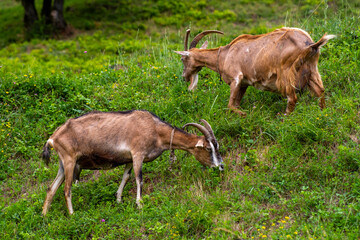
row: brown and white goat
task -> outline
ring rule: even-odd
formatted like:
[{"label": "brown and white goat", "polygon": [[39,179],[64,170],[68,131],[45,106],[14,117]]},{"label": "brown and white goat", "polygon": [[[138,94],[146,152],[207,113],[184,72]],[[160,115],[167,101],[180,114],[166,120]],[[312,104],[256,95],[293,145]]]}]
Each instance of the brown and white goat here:
[{"label": "brown and white goat", "polygon": [[131,169],[134,169],[137,187],[137,195],[136,202],[141,208],[142,172],[142,164],[154,160],[166,150],[177,149],[188,151],[203,165],[211,167],[218,167],[223,170],[222,158],[219,152],[219,145],[209,124],[204,120],[200,120],[205,126],[195,123],[187,123],[183,128],[190,126],[196,127],[205,136],[199,136],[188,133],[165,122],[155,115],[147,111],[134,110],[125,112],[92,112],[76,118],[70,119],[56,130],[53,135],[49,138],[44,146],[42,156],[47,165],[50,158],[50,146],[59,154],[59,169],[55,179],[47,191],[42,214],[46,215],[54,195],[61,184],[65,181],[64,189],[66,202],[69,213],[73,213],[71,198],[71,187],[73,179],[78,178],[81,169],[110,169],[121,165],[125,165],[124,176],[117,192],[117,201],[122,202],[122,192],[129,177]]},{"label": "brown and white goat", "polygon": [[326,44],[328,40],[336,36],[333,35],[324,35],[318,42],[314,43],[309,34],[303,30],[296,28],[281,28],[269,33],[260,35],[240,35],[227,45],[218,48],[206,49],[207,45],[207,40],[200,49],[195,48],[202,37],[210,33],[223,33],[215,30],[205,31],[197,35],[191,43],[188,50],[187,45],[190,30],[187,30],[185,41],[185,51],[175,51],[183,57],[181,59],[184,65],[183,76],[186,81],[190,81],[189,90],[194,90],[197,84],[198,78],[198,73],[203,67],[207,67],[214,71],[218,72],[223,79],[230,87],[230,99],[227,107],[241,115],[246,115],[238,109],[240,102],[248,87],[253,86],[258,89],[270,91],[279,93],[287,97],[288,102],[287,104],[286,113],[290,113],[294,110],[297,100],[296,92],[303,90],[306,86],[316,96],[320,98],[320,109],[325,108],[324,89],[323,84],[317,68],[320,51],[320,47]]}]

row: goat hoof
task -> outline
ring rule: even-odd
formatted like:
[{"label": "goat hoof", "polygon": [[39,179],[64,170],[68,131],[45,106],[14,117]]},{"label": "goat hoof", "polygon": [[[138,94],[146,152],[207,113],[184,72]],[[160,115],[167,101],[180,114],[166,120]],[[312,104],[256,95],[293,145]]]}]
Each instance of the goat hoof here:
[{"label": "goat hoof", "polygon": [[247,114],[246,113],[239,110],[237,110],[236,113],[238,114],[242,117],[246,117]]},{"label": "goat hoof", "polygon": [[137,201],[137,203],[138,209],[142,209],[143,208],[143,204],[141,199],[140,201]]}]

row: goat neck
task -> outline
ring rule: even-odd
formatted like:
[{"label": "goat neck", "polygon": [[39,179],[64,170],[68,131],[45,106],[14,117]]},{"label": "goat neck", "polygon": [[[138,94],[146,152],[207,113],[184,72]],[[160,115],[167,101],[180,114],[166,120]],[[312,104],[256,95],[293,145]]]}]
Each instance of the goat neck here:
[{"label": "goat neck", "polygon": [[196,63],[197,67],[207,67],[212,70],[219,73],[221,72],[221,68],[220,66],[223,61],[221,57],[225,55],[226,48],[222,47],[218,48],[208,49],[191,49],[191,55]]},{"label": "goat neck", "polygon": [[[164,130],[160,132],[162,139],[163,146],[166,150],[177,149],[184,150],[190,152],[191,152],[190,149],[194,148],[198,142],[199,140],[204,139],[206,138],[202,136],[196,136],[198,135],[188,133],[180,129],[176,128],[171,128],[167,126]],[[172,132],[174,129],[174,133],[172,137]],[[170,149],[170,145],[171,145],[171,149]]]}]

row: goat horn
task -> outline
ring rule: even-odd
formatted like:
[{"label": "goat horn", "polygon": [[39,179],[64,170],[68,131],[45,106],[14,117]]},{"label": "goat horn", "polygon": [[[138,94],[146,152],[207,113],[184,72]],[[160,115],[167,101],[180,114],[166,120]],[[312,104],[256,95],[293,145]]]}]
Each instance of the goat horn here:
[{"label": "goat horn", "polygon": [[204,119],[200,119],[200,120],[205,126],[205,127],[209,132],[213,139],[216,139],[212,129],[209,123],[205,120]]},{"label": "goat horn", "polygon": [[184,51],[187,51],[188,49],[188,40],[190,33],[190,29],[187,29],[185,38],[184,43]]},{"label": "goat horn", "polygon": [[212,33],[224,34],[223,32],[215,30],[207,30],[205,31],[204,31],[200,33],[196,36],[195,37],[191,43],[190,45],[190,49],[194,48],[195,46],[196,48],[197,43],[206,35]]},{"label": "goat horn", "polygon": [[201,133],[202,132],[205,136],[207,140],[213,139],[212,138],[212,137],[209,131],[203,126],[197,123],[188,123],[186,124],[181,128],[184,129],[188,126],[193,126],[199,129]]}]

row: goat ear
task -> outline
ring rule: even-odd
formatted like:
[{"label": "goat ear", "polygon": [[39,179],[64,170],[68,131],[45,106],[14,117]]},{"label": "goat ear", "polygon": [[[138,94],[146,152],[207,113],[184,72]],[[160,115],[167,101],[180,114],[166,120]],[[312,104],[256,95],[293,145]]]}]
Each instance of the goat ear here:
[{"label": "goat ear", "polygon": [[202,45],[200,48],[201,49],[206,49],[208,46],[208,41],[206,40]]},{"label": "goat ear", "polygon": [[183,56],[189,56],[190,54],[190,52],[188,51],[174,51],[174,52]]},{"label": "goat ear", "polygon": [[196,147],[204,147],[204,143],[202,139],[200,139],[195,146]]}]

